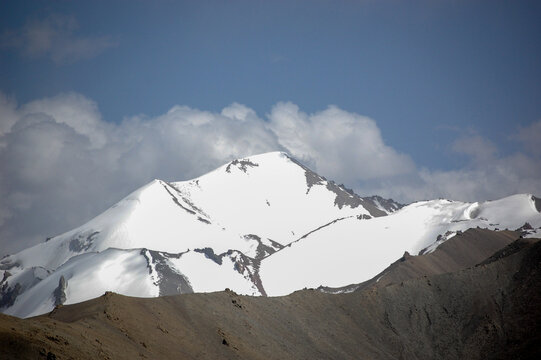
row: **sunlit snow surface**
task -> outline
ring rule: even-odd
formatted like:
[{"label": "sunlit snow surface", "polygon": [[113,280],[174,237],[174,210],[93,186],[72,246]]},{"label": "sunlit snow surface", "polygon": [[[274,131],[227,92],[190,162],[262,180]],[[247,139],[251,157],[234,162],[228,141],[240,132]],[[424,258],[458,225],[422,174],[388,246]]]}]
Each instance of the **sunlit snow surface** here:
[{"label": "sunlit snow surface", "polygon": [[[222,290],[227,287],[241,294],[256,295],[283,295],[302,288],[323,285],[335,287],[361,282],[374,276],[407,251],[413,254],[432,251],[440,244],[460,231],[477,226],[492,229],[516,229],[528,222],[532,227],[530,234],[534,236],[541,226],[541,216],[531,195],[517,195],[495,201],[475,204],[440,200],[417,202],[387,216],[375,217],[382,205],[376,200],[372,211],[355,201],[359,199],[307,170],[283,153],[270,153],[234,161],[194,180],[172,183],[156,180],[134,192],[105,212],[80,227],[0,261],[0,278],[4,277],[2,285],[3,312],[20,316],[31,316],[49,311],[54,307],[61,277],[66,280],[65,305],[101,296],[106,290],[132,296],[151,297],[168,292],[205,292]],[[10,297],[16,299],[12,306],[5,305]],[[174,285],[181,278],[184,287]]]},{"label": "sunlit snow surface", "polygon": [[101,296],[106,291],[113,289],[117,292],[125,295],[141,297],[154,297],[159,295],[156,287],[152,284],[145,259],[139,255],[140,251],[136,250],[125,251],[116,249],[109,249],[99,253],[88,253],[74,257],[60,267],[52,274],[31,288],[20,296],[12,307],[4,313],[25,317],[37,315],[50,311],[54,306],[54,299],[52,294],[59,284],[59,280],[61,276],[68,280],[68,285],[66,289],[66,304],[75,303]]},{"label": "sunlit snow surface", "polygon": [[267,293],[275,295],[284,295],[304,287],[316,287],[320,285],[337,287],[361,282],[372,278],[397,259],[406,251],[414,256],[426,248],[427,252],[433,251],[441,242],[437,241],[438,235],[450,234],[476,227],[492,229],[517,229],[527,222],[537,228],[541,226],[541,215],[537,211],[530,195],[516,195],[500,200],[474,204],[441,200],[437,200],[414,203],[388,216],[366,220],[351,218],[345,219],[312,234],[302,241],[285,248],[264,260],[261,270],[261,277]]}]

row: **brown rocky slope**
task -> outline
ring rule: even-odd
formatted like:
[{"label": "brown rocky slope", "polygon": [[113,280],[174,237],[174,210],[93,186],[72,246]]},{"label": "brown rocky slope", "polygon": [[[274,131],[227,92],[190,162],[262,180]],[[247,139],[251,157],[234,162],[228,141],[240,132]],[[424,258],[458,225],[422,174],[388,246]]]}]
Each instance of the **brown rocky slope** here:
[{"label": "brown rocky slope", "polygon": [[288,296],[271,298],[241,296],[229,291],[206,294],[189,294],[150,299],[132,298],[110,293],[87,302],[60,307],[50,314],[28,319],[0,315],[0,357],[4,359],[137,359],[356,359],[360,358],[381,359],[508,359],[541,359],[541,286],[541,243],[531,239],[519,239],[477,266],[454,272],[420,277],[384,286],[374,286],[350,293],[332,295],[313,290],[300,291]]},{"label": "brown rocky slope", "polygon": [[478,228],[472,228],[453,237],[436,248],[434,252],[426,253],[422,256],[412,256],[407,252],[399,259],[371,279],[359,284],[353,284],[339,288],[319,287],[321,291],[332,293],[348,292],[373,287],[383,287],[427,275],[434,275],[458,271],[476,265],[507,245],[521,237],[521,232],[505,230],[501,231],[494,231]]}]

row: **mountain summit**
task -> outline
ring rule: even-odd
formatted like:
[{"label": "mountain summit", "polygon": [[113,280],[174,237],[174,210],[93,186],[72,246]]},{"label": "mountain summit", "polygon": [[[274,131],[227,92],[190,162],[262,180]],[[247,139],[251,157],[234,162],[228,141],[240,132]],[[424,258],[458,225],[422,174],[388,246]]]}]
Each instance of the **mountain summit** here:
[{"label": "mountain summit", "polygon": [[6,313],[24,317],[45,313],[60,304],[76,303],[99,296],[108,291],[134,296],[147,297],[194,292],[210,292],[229,288],[240,294],[255,295],[283,295],[305,287],[329,286],[338,287],[370,279],[407,251],[411,254],[428,253],[455,234],[472,227],[522,229],[527,236],[541,231],[541,201],[531,195],[517,195],[491,202],[468,203],[439,200],[419,202],[405,206],[378,196],[362,197],[312,171],[285,153],[273,152],[236,160],[196,179],[180,182],[153,181],[132,193],[86,224],[1,260],[0,309]]}]

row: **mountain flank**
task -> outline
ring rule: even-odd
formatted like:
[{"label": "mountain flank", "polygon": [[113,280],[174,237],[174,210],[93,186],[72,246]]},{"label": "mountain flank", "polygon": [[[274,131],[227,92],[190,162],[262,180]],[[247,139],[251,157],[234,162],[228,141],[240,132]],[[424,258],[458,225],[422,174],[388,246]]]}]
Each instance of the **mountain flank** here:
[{"label": "mountain flank", "polygon": [[412,256],[407,252],[400,258],[383,271],[371,279],[362,283],[338,288],[322,287],[317,288],[323,292],[334,293],[350,292],[371,287],[383,287],[423,276],[453,272],[471,267],[481,262],[496,252],[504,248],[521,237],[521,232],[505,230],[501,231],[493,231],[485,229],[475,228],[461,232],[436,248],[433,252],[422,254],[418,256]]},{"label": "mountain flank", "polygon": [[[230,290],[214,293],[174,295],[150,299],[128,297],[112,293],[82,303],[57,307],[48,314],[25,320],[0,314],[0,345],[5,359],[93,359],[97,358],[112,359],[156,358],[171,359],[356,359],[435,359],[532,359],[541,357],[541,335],[538,325],[541,321],[541,241],[519,238],[476,266],[454,272],[423,276],[383,286],[373,286],[349,293],[329,294],[314,290],[303,290],[284,297],[255,297],[239,295]],[[501,233],[494,235],[504,237],[511,234]]]},{"label": "mountain flank", "polygon": [[50,312],[57,305],[69,305],[99,297],[107,291],[135,297],[152,297],[190,293],[216,292],[228,288],[239,294],[258,296],[284,296],[298,290],[323,286],[336,288],[362,283],[374,278],[383,284],[394,283],[422,273],[432,274],[458,270],[481,261],[505,244],[496,239],[482,247],[470,249],[466,237],[460,248],[451,250],[462,256],[442,257],[431,262],[430,256],[403,263],[397,271],[383,275],[382,271],[403,255],[429,254],[468,229],[517,229],[526,237],[540,237],[541,219],[537,198],[530,194],[518,194],[497,200],[471,203],[442,199],[416,202],[406,206],[378,196],[361,197],[349,189],[319,175],[285,153],[273,152],[235,160],[195,179],[177,182],[156,179],[136,190],[85,224],[0,260],[0,312],[21,317],[32,317]]}]

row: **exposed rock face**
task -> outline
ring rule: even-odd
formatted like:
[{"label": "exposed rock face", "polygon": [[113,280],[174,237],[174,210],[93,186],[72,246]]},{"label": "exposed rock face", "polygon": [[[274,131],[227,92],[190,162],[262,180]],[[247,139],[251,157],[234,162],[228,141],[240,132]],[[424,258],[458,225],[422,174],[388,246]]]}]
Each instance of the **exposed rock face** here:
[{"label": "exposed rock face", "polygon": [[238,251],[230,250],[221,254],[215,254],[212,248],[194,249],[195,252],[203,253],[207,258],[215,262],[219,265],[222,265],[223,259],[227,257],[231,259],[234,265],[234,269],[240,274],[251,281],[257,289],[261,295],[266,296],[267,294],[263,286],[259,273],[261,262],[262,259],[283,248],[283,246],[269,239],[268,240],[272,246],[265,245],[257,235],[247,235],[244,237],[258,241],[258,245],[255,258],[249,257]]},{"label": "exposed rock face", "polygon": [[237,159],[228,164],[226,168],[226,172],[230,173],[231,171],[231,167],[234,166],[236,167],[243,172],[246,173],[248,169],[248,167],[255,167],[259,166],[259,165],[247,159]]},{"label": "exposed rock face", "polygon": [[532,196],[532,199],[534,203],[534,205],[537,211],[541,213],[541,198],[538,198],[534,196]]},{"label": "exposed rock face", "polygon": [[70,251],[78,253],[84,251],[88,250],[99,233],[98,231],[94,231],[88,234],[79,234],[73,237],[73,238],[69,243],[69,247]]},{"label": "exposed rock face", "polygon": [[65,291],[67,287],[67,282],[64,277],[65,276],[61,276],[59,280],[59,284],[58,286],[53,293],[54,301],[54,306],[63,305],[66,300],[66,295]]},{"label": "exposed rock face", "polygon": [[361,197],[354,193],[352,189],[348,189],[343,185],[337,185],[334,181],[329,181],[324,177],[317,174],[292,157],[287,156],[291,161],[305,170],[307,189],[306,193],[308,194],[313,186],[326,184],[326,188],[336,194],[335,203],[340,209],[346,206],[353,208],[355,208],[361,205],[374,217],[383,216],[387,215],[387,213],[381,209],[374,203],[373,199],[368,198],[366,199]]},{"label": "exposed rock face", "polygon": [[[146,258],[150,274],[154,276],[156,284],[159,286],[159,295],[163,296],[180,294],[193,293],[192,287],[190,283],[183,274],[180,273],[168,264],[168,258],[178,258],[183,254],[172,254],[144,249],[140,252]],[[154,270],[157,274],[151,274]]]},{"label": "exposed rock face", "polygon": [[224,254],[219,255],[215,254],[212,248],[207,248],[209,247],[205,248],[199,249],[194,249],[195,252],[198,252],[204,254],[206,258],[207,258],[213,261],[219,265],[222,265],[222,259]]},{"label": "exposed rock face", "polygon": [[13,305],[19,296],[27,289],[33,286],[49,275],[50,271],[41,267],[35,267],[24,269],[14,276],[8,269],[12,269],[16,270],[21,265],[17,263],[4,262],[6,263],[0,264],[0,270],[4,270],[2,278],[0,282],[0,309],[4,309]]},{"label": "exposed rock face", "polygon": [[0,293],[1,291],[2,296],[0,299],[0,308],[4,307],[8,307],[14,304],[14,303],[18,296],[21,292],[22,287],[21,287],[20,283],[16,283],[14,286],[10,287],[9,288],[8,283],[4,283],[0,288]]},{"label": "exposed rock face", "polygon": [[[330,359],[441,359],[535,359],[541,357],[541,333],[538,328],[541,318],[541,291],[541,242],[533,239],[519,239],[477,266],[456,272],[427,276],[345,294],[333,295],[311,290],[300,291],[288,296],[274,298],[241,296],[231,291],[207,294],[192,294],[146,299],[125,297],[111,293],[83,303],[57,308],[50,314],[24,320],[0,314],[0,345],[5,359],[29,359],[50,356],[58,358],[94,359],[98,353],[103,358],[128,359],[136,358],[189,359],[290,359],[307,358]],[[416,257],[405,256],[402,263]]]},{"label": "exposed rock face", "polygon": [[380,196],[376,195],[368,197],[364,197],[365,200],[370,202],[377,206],[379,206],[389,213],[395,212],[405,206],[405,205],[397,202],[392,199],[386,199]]}]

